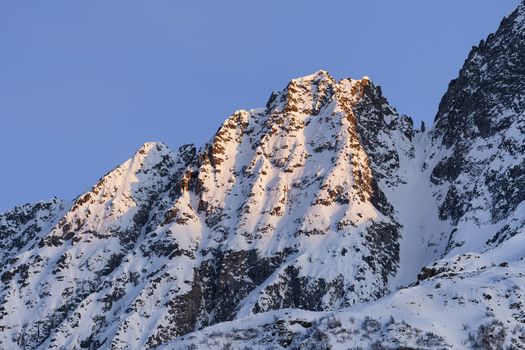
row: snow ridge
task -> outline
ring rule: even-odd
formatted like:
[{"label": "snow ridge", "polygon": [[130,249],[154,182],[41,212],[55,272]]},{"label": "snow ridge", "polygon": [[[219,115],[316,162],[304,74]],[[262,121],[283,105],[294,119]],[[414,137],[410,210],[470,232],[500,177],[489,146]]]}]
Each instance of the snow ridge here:
[{"label": "snow ridge", "polygon": [[[21,206],[0,215],[0,277],[4,286],[0,292],[0,348],[64,349],[241,348],[364,348],[525,348],[523,292],[525,205],[525,79],[524,3],[500,25],[499,29],[470,53],[458,78],[450,83],[431,130],[416,130],[411,119],[396,112],[370,78],[337,80],[324,70],[291,81],[283,90],[272,93],[264,108],[235,111],[204,146],[182,145],[175,153],[162,143],[144,143],[134,156],[104,176],[91,190],[70,203],[56,200]],[[460,309],[461,313],[452,321],[449,316]]]}]

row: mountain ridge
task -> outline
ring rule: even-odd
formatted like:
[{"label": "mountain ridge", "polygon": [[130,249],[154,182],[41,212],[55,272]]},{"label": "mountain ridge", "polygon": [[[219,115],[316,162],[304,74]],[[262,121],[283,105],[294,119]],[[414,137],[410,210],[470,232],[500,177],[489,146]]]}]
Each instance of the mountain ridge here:
[{"label": "mountain ridge", "polygon": [[[434,125],[426,130],[414,130],[413,121],[390,106],[380,90],[369,78],[336,80],[324,70],[291,81],[283,90],[273,92],[264,108],[235,111],[204,146],[184,145],[174,152],[161,142],[146,142],[133,157],[105,175],[92,189],[71,203],[57,200],[19,207],[0,215],[0,274],[3,285],[0,295],[0,345],[11,348],[68,349],[92,348],[115,349],[138,348],[335,348],[347,346],[378,348],[525,348],[525,313],[521,300],[525,289],[523,253],[525,218],[525,124],[525,30],[525,5],[523,1],[490,37],[473,50],[443,98]],[[456,320],[449,317],[461,310]]]}]

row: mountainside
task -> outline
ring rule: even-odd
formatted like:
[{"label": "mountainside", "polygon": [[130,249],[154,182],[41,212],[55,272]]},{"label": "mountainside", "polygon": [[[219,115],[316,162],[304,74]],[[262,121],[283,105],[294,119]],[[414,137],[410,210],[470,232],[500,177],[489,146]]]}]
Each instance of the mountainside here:
[{"label": "mountainside", "polygon": [[0,215],[0,348],[52,349],[235,348],[437,348],[525,348],[524,277],[525,211],[525,3],[501,23],[497,32],[474,48],[442,100],[432,129],[416,130],[410,117],[399,115],[369,78],[335,80],[325,70],[291,81],[284,90],[272,93],[265,108],[235,111],[204,146],[184,145],[174,152],[162,143],[145,143],[133,157],[106,175],[88,192],[69,202],[54,200],[19,207]]},{"label": "mountainside", "polygon": [[525,6],[523,2],[516,11],[503,21],[497,32],[491,35],[470,53],[457,79],[451,82],[447,92],[441,101],[432,134],[434,146],[429,157],[433,163],[438,161],[431,174],[431,181],[439,190],[438,200],[441,219],[451,221],[456,232],[450,234],[448,251],[462,253],[466,251],[462,246],[468,241],[469,249],[482,250],[494,247],[518,233],[524,226],[525,174],[525,80]]}]

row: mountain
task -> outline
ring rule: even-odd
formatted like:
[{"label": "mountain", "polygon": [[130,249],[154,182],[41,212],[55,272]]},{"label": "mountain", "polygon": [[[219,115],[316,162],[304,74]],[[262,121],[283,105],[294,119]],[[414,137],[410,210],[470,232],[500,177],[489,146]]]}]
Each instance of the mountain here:
[{"label": "mountain", "polygon": [[428,130],[414,128],[412,120],[391,107],[380,89],[369,78],[336,80],[324,70],[292,81],[283,90],[272,93],[264,108],[237,111],[222,124],[215,135],[204,146],[184,145],[174,152],[162,143],[145,143],[133,157],[103,177],[91,190],[70,202],[57,200],[26,205],[0,215],[0,348],[27,349],[79,349],[302,348],[306,349],[369,348],[379,349],[410,348],[524,348],[525,228],[525,3],[521,4],[486,41],[475,47],[441,101],[434,125]]}]

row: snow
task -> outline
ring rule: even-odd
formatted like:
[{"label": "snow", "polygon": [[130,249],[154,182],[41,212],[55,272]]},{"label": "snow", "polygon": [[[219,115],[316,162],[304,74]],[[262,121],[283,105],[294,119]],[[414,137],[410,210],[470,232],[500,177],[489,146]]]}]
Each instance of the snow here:
[{"label": "snow", "polygon": [[[199,151],[187,145],[174,152],[161,142],[146,142],[130,159],[104,176],[92,189],[71,203],[57,200],[22,206],[0,215],[0,274],[4,286],[0,294],[0,348],[73,348],[89,346],[117,349],[163,347],[167,349],[243,347],[258,349],[286,347],[309,348],[329,344],[333,349],[380,344],[388,348],[471,348],[480,326],[501,320],[507,332],[502,347],[519,347],[525,332],[521,325],[525,317],[520,305],[524,289],[525,202],[509,203],[508,197],[493,205],[498,194],[491,185],[491,176],[504,178],[524,161],[515,151],[525,143],[523,113],[518,113],[524,94],[496,106],[493,123],[504,121],[505,130],[481,138],[478,124],[464,129],[456,143],[447,146],[440,126],[454,111],[444,111],[437,124],[425,132],[413,131],[411,120],[390,107],[370,78],[336,80],[324,70],[291,81],[284,90],[276,92],[269,107],[235,111]],[[460,162],[470,165],[459,173],[434,177],[435,167],[457,156],[460,149]],[[443,211],[451,188],[468,200],[456,218]],[[470,59],[484,79],[490,77],[491,68],[478,53]],[[509,209],[498,216],[493,211],[508,204]],[[463,92],[475,92],[476,84],[469,84]],[[523,4],[515,21],[523,22]]]}]

